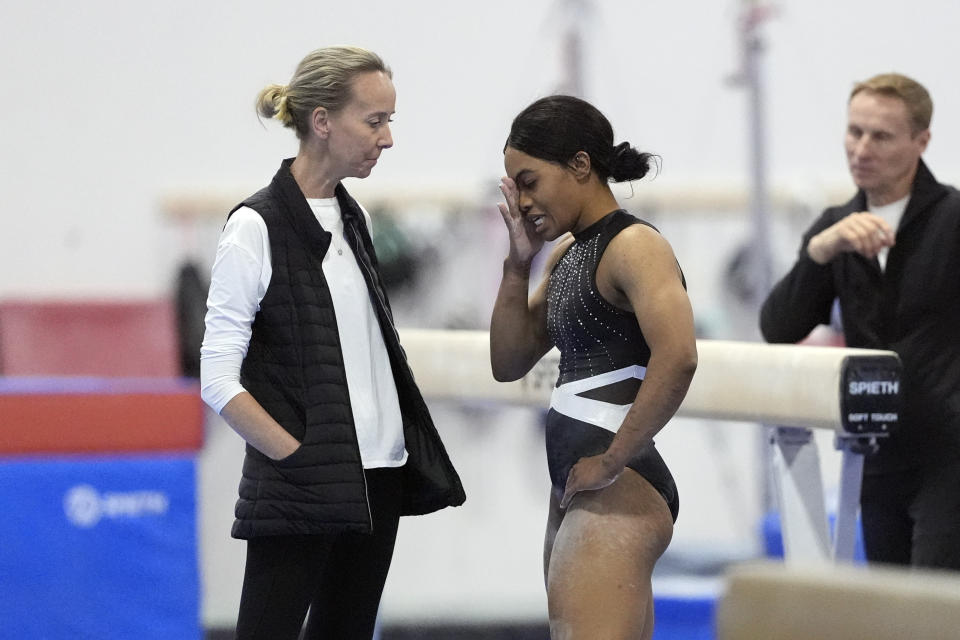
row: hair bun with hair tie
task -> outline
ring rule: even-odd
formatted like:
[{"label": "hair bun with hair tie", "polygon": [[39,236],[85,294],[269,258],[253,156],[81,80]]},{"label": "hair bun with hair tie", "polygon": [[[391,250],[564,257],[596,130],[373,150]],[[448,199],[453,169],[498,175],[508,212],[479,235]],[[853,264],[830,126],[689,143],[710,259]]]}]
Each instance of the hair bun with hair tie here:
[{"label": "hair bun with hair tie", "polygon": [[288,97],[286,93],[285,87],[281,87],[277,92],[275,100],[275,110],[276,108],[275,118],[286,125],[291,117],[288,109]]},{"label": "hair bun with hair tie", "polygon": [[610,176],[613,182],[620,182],[639,179],[645,176],[649,169],[652,155],[648,153],[643,153],[634,148],[629,142],[625,141],[613,147],[610,163]]}]

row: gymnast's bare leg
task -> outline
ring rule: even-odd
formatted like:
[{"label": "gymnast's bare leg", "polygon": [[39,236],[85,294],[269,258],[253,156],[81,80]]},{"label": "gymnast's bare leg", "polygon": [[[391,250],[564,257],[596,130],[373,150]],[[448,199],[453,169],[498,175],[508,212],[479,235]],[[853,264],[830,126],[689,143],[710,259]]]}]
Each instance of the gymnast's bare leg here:
[{"label": "gymnast's bare leg", "polygon": [[665,551],[672,537],[673,523],[670,511],[661,495],[640,474],[628,469],[612,484],[601,490],[579,492],[564,513],[560,508],[558,494],[551,495],[544,549],[545,578],[548,595],[551,640],[650,640],[653,630],[653,600],[651,577],[655,562]]}]

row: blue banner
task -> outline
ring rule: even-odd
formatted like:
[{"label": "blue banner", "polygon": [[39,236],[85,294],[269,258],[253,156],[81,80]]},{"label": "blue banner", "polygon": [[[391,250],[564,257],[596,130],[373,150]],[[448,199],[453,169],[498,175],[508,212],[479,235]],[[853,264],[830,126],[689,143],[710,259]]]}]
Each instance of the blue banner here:
[{"label": "blue banner", "polygon": [[0,458],[0,637],[57,640],[201,639],[202,635],[199,610],[200,592],[197,555],[195,463],[193,455],[128,455],[88,457]]}]

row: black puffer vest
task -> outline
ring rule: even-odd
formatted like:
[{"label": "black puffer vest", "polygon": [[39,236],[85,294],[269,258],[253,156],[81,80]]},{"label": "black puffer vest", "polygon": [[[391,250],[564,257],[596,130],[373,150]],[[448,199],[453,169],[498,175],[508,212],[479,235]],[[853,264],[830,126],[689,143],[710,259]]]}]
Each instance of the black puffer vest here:
[{"label": "black puffer vest", "polygon": [[[241,369],[241,385],[290,433],[303,444],[291,456],[275,462],[248,444],[231,535],[245,539],[259,536],[320,533],[349,530],[370,532],[371,521],[351,402],[372,402],[372,398],[350,398],[332,300],[321,266],[332,236],[321,227],[289,170],[293,160],[287,158],[269,185],[236,207],[246,206],[260,213],[267,226],[271,252],[272,278],[253,324],[249,348]],[[365,279],[389,355],[400,402],[408,460],[404,468],[403,516],[423,514],[464,503],[465,495],[408,366],[396,332],[362,211],[341,184],[336,189],[345,231]]]}]

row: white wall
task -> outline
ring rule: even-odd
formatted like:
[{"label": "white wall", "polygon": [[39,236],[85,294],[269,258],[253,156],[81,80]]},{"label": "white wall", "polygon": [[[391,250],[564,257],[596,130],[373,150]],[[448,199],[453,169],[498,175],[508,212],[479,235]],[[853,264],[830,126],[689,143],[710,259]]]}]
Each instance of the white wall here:
[{"label": "white wall", "polygon": [[[4,60],[0,125],[0,190],[3,194],[0,240],[0,295],[152,295],[167,290],[178,248],[158,215],[160,198],[184,188],[247,190],[269,179],[279,158],[296,150],[292,135],[271,125],[262,128],[251,109],[255,93],[267,82],[286,82],[296,62],[310,49],[332,43],[357,43],[379,51],[395,69],[399,97],[395,131],[397,147],[386,154],[372,179],[384,184],[495,181],[500,172],[500,151],[511,117],[531,100],[552,90],[561,78],[558,61],[560,0],[462,2],[370,0],[360,3],[289,0],[278,6],[247,0],[120,2],[110,0],[23,2],[0,3],[0,60]],[[853,80],[890,68],[913,74],[929,86],[937,105],[929,160],[944,177],[960,174],[950,141],[960,138],[960,86],[954,81],[960,9],[944,0],[782,1],[766,32],[771,175],[776,180],[813,188],[823,179],[844,179],[840,144],[845,95]],[[607,112],[620,135],[664,156],[663,184],[691,185],[691,179],[741,183],[746,170],[744,96],[724,82],[739,64],[733,26],[739,6],[734,0],[681,2],[599,0],[588,25],[586,95]]]}]

